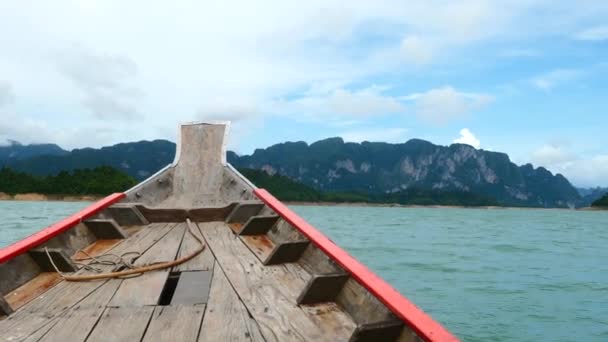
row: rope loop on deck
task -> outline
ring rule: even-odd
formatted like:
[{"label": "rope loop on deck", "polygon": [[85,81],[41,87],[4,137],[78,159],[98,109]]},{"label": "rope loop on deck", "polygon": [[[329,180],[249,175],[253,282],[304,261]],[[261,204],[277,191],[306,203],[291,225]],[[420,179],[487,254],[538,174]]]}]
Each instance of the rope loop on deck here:
[{"label": "rope loop on deck", "polygon": [[[127,270],[86,275],[67,275],[61,272],[55,264],[46,246],[45,251],[50,262],[58,274],[66,281],[86,281],[103,279],[120,278],[139,276],[147,272],[164,269],[179,265],[192,259],[201,253],[206,247],[205,243],[192,231],[192,223],[190,219],[186,220],[189,233],[199,242],[200,246],[192,253],[175,261],[154,263],[137,267],[134,267],[132,263],[142,255],[138,252],[127,252],[120,255],[109,253],[94,257],[81,250],[88,258],[78,259],[78,261],[93,260],[93,264],[113,266],[123,268],[128,268]],[[77,263],[77,265],[82,265],[82,269],[94,272],[103,272],[100,268],[93,267],[89,264]],[[115,260],[100,260],[108,256],[115,258]],[[132,254],[135,256],[128,258],[126,257]]]}]

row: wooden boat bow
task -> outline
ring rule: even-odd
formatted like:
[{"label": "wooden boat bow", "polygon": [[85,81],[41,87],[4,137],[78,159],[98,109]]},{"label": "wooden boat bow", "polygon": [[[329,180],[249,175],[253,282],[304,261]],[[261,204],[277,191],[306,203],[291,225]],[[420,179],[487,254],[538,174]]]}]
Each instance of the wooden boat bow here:
[{"label": "wooden boat bow", "polygon": [[[180,126],[180,141],[174,162],[128,191],[111,195],[70,217],[0,250],[0,337],[0,341],[32,340],[37,341],[177,340],[220,341],[457,341],[454,336],[384,281],[265,190],[257,188],[225,161],[225,140],[229,127],[229,123],[193,123]],[[78,267],[74,260],[81,258],[84,250],[89,255],[140,253],[133,266],[163,263],[173,266],[128,279],[105,279],[77,283],[64,281],[50,265],[44,250],[49,251],[61,272],[93,278],[91,269]],[[107,265],[102,267],[103,272],[121,272]],[[201,246],[198,240],[204,241],[206,248],[194,255]],[[183,263],[173,264],[177,260],[187,260]]]}]

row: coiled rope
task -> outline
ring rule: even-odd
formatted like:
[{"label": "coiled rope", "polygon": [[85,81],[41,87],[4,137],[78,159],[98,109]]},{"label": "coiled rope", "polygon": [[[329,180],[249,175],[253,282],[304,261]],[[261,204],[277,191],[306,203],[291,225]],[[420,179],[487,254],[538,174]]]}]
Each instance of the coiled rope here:
[{"label": "coiled rope", "polygon": [[[108,253],[95,257],[83,252],[88,257],[77,261],[94,260],[87,265],[81,263],[77,263],[87,270],[100,273],[102,269],[91,266],[90,264],[97,264],[128,268],[128,270],[119,271],[86,275],[67,275],[59,271],[46,247],[45,251],[52,265],[57,273],[66,281],[86,281],[102,279],[118,278],[122,278],[135,276],[139,276],[147,272],[168,268],[187,262],[202,252],[206,246],[202,240],[192,231],[192,222],[188,219],[186,220],[188,231],[201,245],[192,253],[175,261],[154,263],[137,267],[132,266],[132,262],[142,255],[138,252],[129,252],[119,255]],[[99,259],[110,256],[116,259],[116,261]],[[131,254],[135,255],[127,260],[126,256]]]}]

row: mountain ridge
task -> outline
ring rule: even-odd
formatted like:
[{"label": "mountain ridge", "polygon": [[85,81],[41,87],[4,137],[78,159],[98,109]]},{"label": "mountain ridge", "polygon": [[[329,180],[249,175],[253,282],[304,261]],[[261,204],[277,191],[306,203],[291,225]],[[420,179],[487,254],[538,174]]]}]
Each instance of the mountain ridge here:
[{"label": "mountain ridge", "polygon": [[[357,143],[345,142],[341,137],[332,137],[309,144],[301,141],[280,143],[264,148],[259,148],[249,155],[239,155],[231,151],[226,152],[228,161],[236,167],[262,170],[268,174],[279,174],[322,191],[355,191],[373,194],[388,194],[410,189],[425,189],[443,191],[462,191],[486,195],[496,199],[503,205],[546,207],[572,207],[581,204],[581,197],[577,191],[562,174],[554,174],[542,167],[535,168],[530,164],[518,166],[512,162],[506,153],[480,150],[464,144],[438,145],[419,139],[412,139],[403,143],[367,142]],[[0,165],[5,165],[19,171],[40,175],[56,174],[61,171],[96,167],[103,165],[114,167],[141,181],[174,160],[175,143],[165,140],[144,141],[117,144],[96,149],[88,148],[62,152],[55,150],[55,154],[41,154],[26,158],[0,158]]]}]

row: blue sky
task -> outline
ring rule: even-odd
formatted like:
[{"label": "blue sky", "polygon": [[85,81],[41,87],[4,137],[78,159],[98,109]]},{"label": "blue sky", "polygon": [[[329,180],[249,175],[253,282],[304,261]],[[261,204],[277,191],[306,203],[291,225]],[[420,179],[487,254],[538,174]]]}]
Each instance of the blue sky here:
[{"label": "blue sky", "polygon": [[177,122],[199,120],[233,120],[230,147],[242,154],[286,140],[310,142],[332,136],[342,136],[348,141],[378,141],[401,142],[419,137],[443,145],[459,141],[484,149],[507,152],[516,163],[533,163],[564,174],[578,186],[608,186],[608,112],[608,1],[494,0],[436,1],[224,1],[212,5],[196,1],[175,1],[162,6],[143,1],[60,0],[52,2],[26,0],[0,3],[0,142],[10,138],[25,142],[55,142],[66,148],[96,147],[127,141],[161,138],[175,139]]}]

